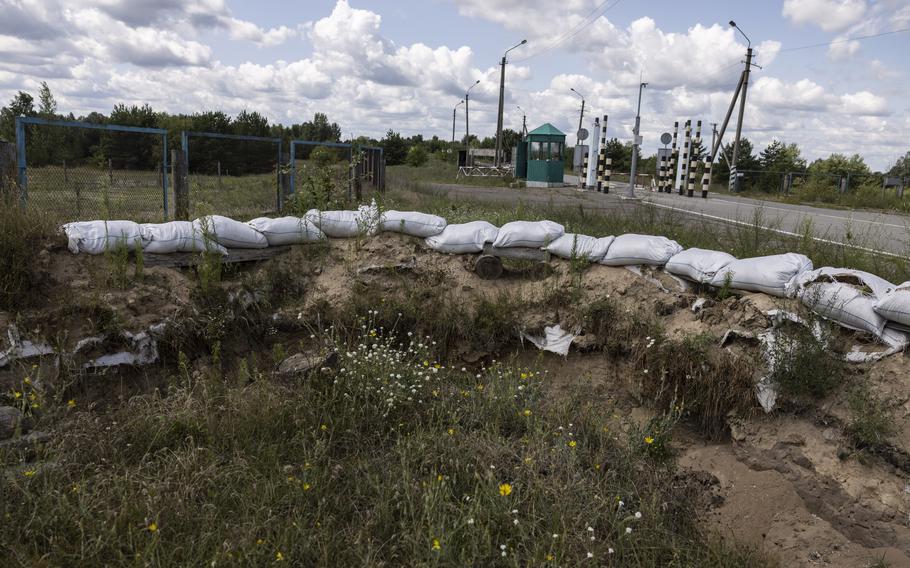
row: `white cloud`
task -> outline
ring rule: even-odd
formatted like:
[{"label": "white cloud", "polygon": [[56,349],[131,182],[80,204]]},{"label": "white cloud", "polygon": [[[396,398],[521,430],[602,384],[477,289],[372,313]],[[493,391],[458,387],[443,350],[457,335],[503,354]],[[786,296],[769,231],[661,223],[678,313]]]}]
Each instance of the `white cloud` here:
[{"label": "white cloud", "polygon": [[825,31],[840,31],[861,20],[866,13],[867,7],[865,0],[784,0],[782,14],[797,24],[811,24],[819,27]]},{"label": "white cloud", "polygon": [[860,47],[860,42],[853,40],[845,41],[844,37],[839,37],[834,40],[836,43],[829,44],[827,56],[834,61],[840,61],[848,59],[857,53]]},{"label": "white cloud", "polygon": [[853,115],[866,115],[879,116],[887,114],[887,101],[882,97],[874,94],[868,91],[862,91],[852,94],[845,94],[840,97],[840,102],[839,111]]}]

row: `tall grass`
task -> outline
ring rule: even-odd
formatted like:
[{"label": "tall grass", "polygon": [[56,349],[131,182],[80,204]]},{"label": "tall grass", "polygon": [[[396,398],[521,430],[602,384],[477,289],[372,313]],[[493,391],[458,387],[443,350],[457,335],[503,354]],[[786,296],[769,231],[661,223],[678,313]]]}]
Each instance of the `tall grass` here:
[{"label": "tall grass", "polygon": [[16,196],[0,194],[0,310],[9,311],[16,311],[27,307],[35,300],[40,289],[40,279],[35,263],[41,249],[51,234],[53,228],[42,215],[33,209],[25,209],[21,207]]}]

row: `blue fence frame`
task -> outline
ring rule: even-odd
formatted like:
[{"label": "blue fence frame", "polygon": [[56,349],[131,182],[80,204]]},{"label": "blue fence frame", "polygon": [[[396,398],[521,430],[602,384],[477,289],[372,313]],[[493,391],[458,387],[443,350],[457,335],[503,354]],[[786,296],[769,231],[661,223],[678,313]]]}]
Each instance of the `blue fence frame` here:
[{"label": "blue fence frame", "polygon": [[[266,137],[246,135],[241,135],[187,131],[181,131],[181,144],[188,175],[190,170],[189,151],[189,138],[194,137],[248,141],[256,141],[277,143],[276,181],[277,209],[279,212],[283,207],[283,198],[280,181],[281,169],[282,139],[277,137]],[[293,154],[293,143],[291,153]]]},{"label": "blue fence frame", "polygon": [[74,121],[51,120],[35,117],[15,117],[15,125],[18,175],[20,190],[20,199],[24,207],[27,203],[27,173],[25,124],[82,128],[100,130],[160,135],[163,143],[162,152],[162,183],[164,220],[168,221],[168,152],[167,137],[168,131],[165,129],[89,123]]}]

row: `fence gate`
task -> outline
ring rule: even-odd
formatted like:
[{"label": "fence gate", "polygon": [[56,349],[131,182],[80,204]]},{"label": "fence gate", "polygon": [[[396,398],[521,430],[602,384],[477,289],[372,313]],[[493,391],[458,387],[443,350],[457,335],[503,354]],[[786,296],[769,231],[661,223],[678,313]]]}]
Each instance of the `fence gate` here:
[{"label": "fence gate", "polygon": [[15,117],[18,182],[22,205],[37,208],[60,221],[122,217],[140,220],[168,220],[169,212],[167,133],[165,129],[44,119],[36,117]]},{"label": "fence gate", "polygon": [[[343,151],[348,165],[340,168],[339,177],[340,184],[346,188],[348,200],[355,194],[360,199],[360,188],[363,181],[368,182],[376,191],[385,191],[385,161],[383,155],[383,149],[379,147],[358,146],[348,143],[302,140],[291,140],[289,157],[287,161],[288,166],[289,184],[288,193],[297,193],[297,163],[300,158],[297,154],[297,146],[307,147],[312,150],[318,147],[333,148]],[[332,161],[337,162],[341,161],[338,155]]]}]

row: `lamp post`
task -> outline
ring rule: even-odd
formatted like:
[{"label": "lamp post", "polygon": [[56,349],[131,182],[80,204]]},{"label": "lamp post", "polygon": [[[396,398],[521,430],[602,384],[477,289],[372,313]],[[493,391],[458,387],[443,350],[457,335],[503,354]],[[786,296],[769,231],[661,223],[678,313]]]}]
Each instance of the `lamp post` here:
[{"label": "lamp post", "polygon": [[524,110],[518,105],[515,105],[517,109],[522,112],[522,139],[523,139],[527,136],[526,119],[526,114]]},{"label": "lamp post", "polygon": [[496,148],[495,165],[499,167],[501,158],[502,140],[503,114],[504,110],[504,85],[505,67],[507,62],[506,57],[509,52],[527,43],[527,39],[523,39],[520,43],[505,51],[501,61],[501,77],[499,99],[497,127],[496,142]]},{"label": "lamp post", "polygon": [[[581,132],[583,124],[583,120],[585,105],[585,99],[583,95],[573,88],[570,88],[570,91],[574,93],[580,97],[582,101],[578,127],[577,132],[577,136],[579,136]],[[579,139],[576,140],[576,146],[580,145],[582,141]]]},{"label": "lamp post", "polygon": [[641,81],[639,90],[637,111],[635,120],[635,124],[633,132],[633,141],[630,177],[629,185],[627,189],[625,197],[630,198],[635,198],[634,187],[637,171],[637,163],[640,140],[639,132],[640,126],[640,108],[643,88],[647,87],[648,83]]},{"label": "lamp post", "polygon": [[453,115],[452,138],[452,142],[454,145],[455,139],[455,131],[456,117],[456,113],[458,106],[459,106],[465,102],[464,100],[460,100],[458,104],[457,103],[453,109]]},{"label": "lamp post", "polygon": [[464,100],[465,104],[465,111],[466,133],[465,137],[466,155],[466,165],[471,165],[470,154],[469,122],[469,92],[480,82],[479,78],[475,83],[470,86],[466,91]]},{"label": "lamp post", "polygon": [[[750,73],[752,53],[751,42],[749,38],[737,25],[735,21],[731,20],[728,24],[738,31],[747,40],[747,48],[745,64],[742,80],[740,94],[740,103],[732,157],[730,165],[731,172],[735,175],[737,163],[745,105],[749,74]],[[738,189],[738,183],[734,183],[734,189]]]}]

